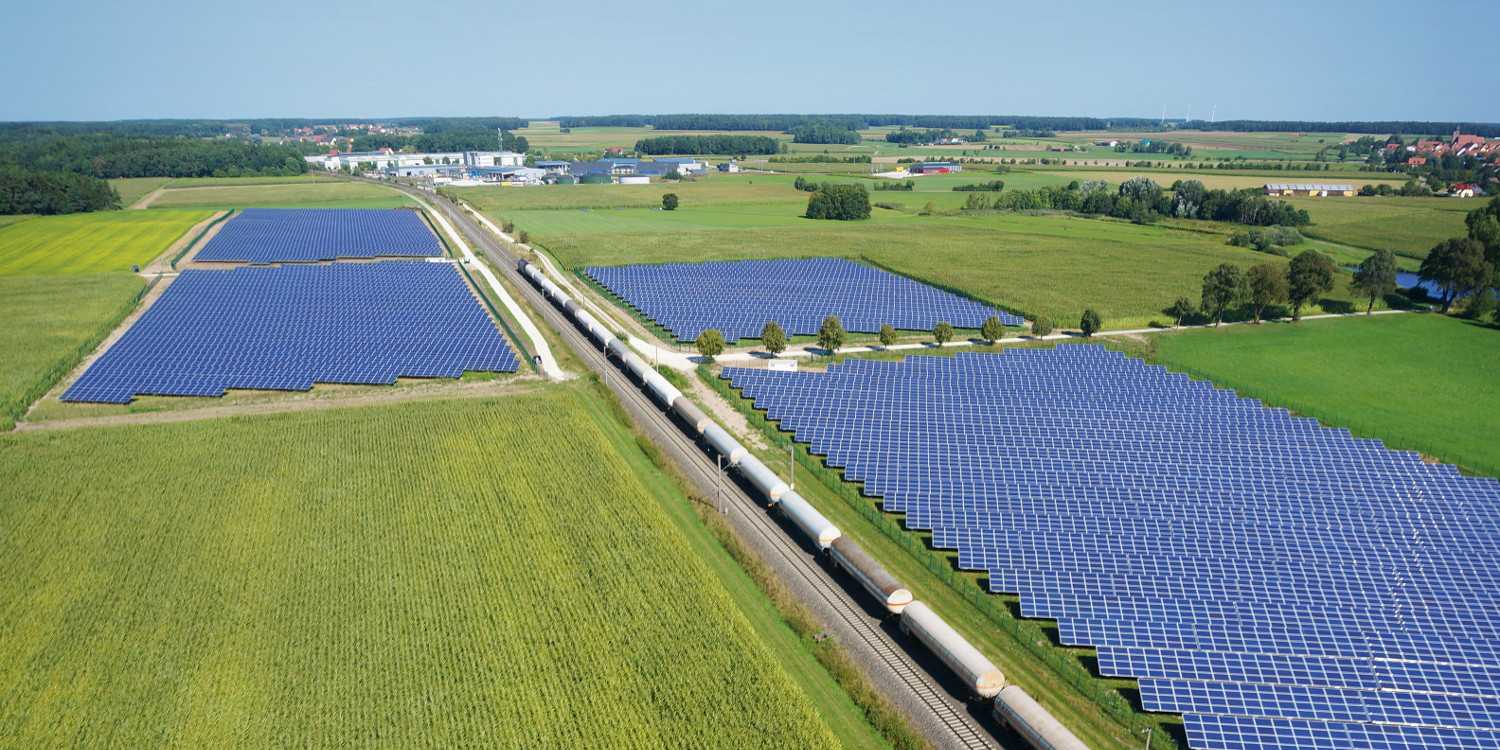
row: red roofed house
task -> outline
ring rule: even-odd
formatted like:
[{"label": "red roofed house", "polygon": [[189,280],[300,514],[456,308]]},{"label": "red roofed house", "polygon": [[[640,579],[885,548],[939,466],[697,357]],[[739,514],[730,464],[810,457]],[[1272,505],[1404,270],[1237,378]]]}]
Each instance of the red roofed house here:
[{"label": "red roofed house", "polygon": [[1424,166],[1427,162],[1427,158],[1423,156],[1414,156],[1407,159],[1407,166]]},{"label": "red roofed house", "polygon": [[1473,197],[1478,193],[1478,189],[1476,185],[1469,183],[1459,183],[1451,186],[1449,192],[1450,196],[1466,198]]}]

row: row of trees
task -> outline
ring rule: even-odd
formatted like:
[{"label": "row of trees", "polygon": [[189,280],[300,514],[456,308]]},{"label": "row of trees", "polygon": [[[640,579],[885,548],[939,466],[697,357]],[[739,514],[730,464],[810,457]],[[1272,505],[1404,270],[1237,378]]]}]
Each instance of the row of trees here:
[{"label": "row of trees", "polygon": [[393,134],[366,134],[353,137],[351,148],[355,151],[372,151],[384,148],[398,150],[409,149],[419,152],[445,152],[493,150],[498,146],[502,150],[524,153],[530,149],[527,139],[504,130],[498,140],[495,129],[468,129],[463,130],[448,130],[409,136]]},{"label": "row of trees", "polygon": [[1073,182],[1066,186],[1004,192],[991,198],[984,196],[970,196],[965,210],[1058,210],[1128,219],[1140,223],[1152,223],[1164,215],[1179,218],[1224,221],[1256,226],[1301,226],[1310,223],[1309,213],[1286,202],[1266,197],[1253,190],[1230,191],[1207,189],[1197,180],[1177,181],[1168,192],[1148,177],[1136,177],[1121,183],[1115,190],[1103,181]]},{"label": "row of trees", "polygon": [[1157,153],[1178,156],[1185,158],[1192,157],[1192,148],[1181,143],[1161,141],[1128,141],[1117,144],[1114,148],[1116,153]]},{"label": "row of trees", "polygon": [[820,144],[858,144],[861,140],[859,133],[843,124],[825,121],[814,121],[797,125],[787,130],[793,137],[793,143]]},{"label": "row of trees", "polygon": [[635,144],[635,149],[638,153],[652,155],[684,154],[719,155],[774,154],[780,152],[780,144],[776,139],[766,136],[732,135],[681,135],[677,136],[659,136],[642,139]]},{"label": "row of trees", "polygon": [[47,215],[115,209],[120,208],[120,198],[107,181],[94,177],[65,172],[40,172],[13,167],[0,168],[0,214],[36,214]]},{"label": "row of trees", "polygon": [[[817,336],[818,346],[832,353],[842,347],[848,335],[837,315],[828,315],[821,322]],[[779,322],[773,320],[766,323],[760,335],[762,346],[774,356],[779,355],[788,347],[788,335]],[[711,359],[723,353],[726,343],[722,332],[717,329],[706,329],[695,339],[695,346],[700,354]],[[982,323],[980,330],[981,338],[992,345],[1006,336],[1006,328],[999,316],[991,316]],[[940,321],[933,328],[933,338],[940,345],[948,343],[956,333],[951,323]],[[887,323],[880,327],[878,337],[882,346],[890,346],[897,341],[897,333],[893,326]]]},{"label": "row of trees", "polygon": [[142,177],[197,177],[223,175],[233,168],[241,174],[272,175],[293,175],[307,172],[307,163],[296,149],[281,145],[253,143],[229,139],[207,140],[192,138],[119,137],[110,135],[82,135],[78,136],[48,136],[0,144],[0,165],[12,165],[40,172],[70,172],[102,178]]},{"label": "row of trees", "polygon": [[953,131],[948,129],[908,129],[903,127],[899,130],[887,133],[884,138],[888,142],[909,145],[929,145],[943,139],[955,137]]},{"label": "row of trees", "polygon": [[1479,306],[1475,312],[1484,310],[1489,303],[1487,291],[1500,286],[1500,195],[1483,206],[1468,213],[1466,217],[1467,236],[1443,241],[1430,250],[1420,268],[1420,275],[1436,284],[1442,292],[1442,310],[1447,313],[1459,297],[1471,296]]}]

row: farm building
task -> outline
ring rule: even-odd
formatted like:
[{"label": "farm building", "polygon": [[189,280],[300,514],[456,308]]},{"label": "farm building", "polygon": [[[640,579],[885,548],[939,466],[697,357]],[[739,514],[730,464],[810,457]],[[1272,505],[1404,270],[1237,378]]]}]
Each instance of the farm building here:
[{"label": "farm building", "polygon": [[469,170],[472,178],[484,183],[512,185],[529,185],[540,184],[547,173],[542,169],[520,166],[508,166],[506,167],[474,167]]},{"label": "farm building", "polygon": [[952,162],[925,162],[912,165],[909,169],[910,175],[944,174],[961,172],[962,168],[960,164]]},{"label": "farm building", "polygon": [[566,161],[545,160],[535,162],[535,167],[541,169],[549,175],[566,175],[571,174],[571,163]]},{"label": "farm building", "polygon": [[668,166],[667,172],[674,168],[681,174],[688,175],[705,173],[707,164],[691,157],[672,157],[670,158],[659,158],[650,163]]},{"label": "farm building", "polygon": [[1334,196],[1353,197],[1356,193],[1355,187],[1351,184],[1294,183],[1296,184],[1266,184],[1264,189],[1267,195],[1291,196],[1305,196],[1322,197]]},{"label": "farm building", "polygon": [[717,168],[720,172],[727,173],[737,173],[741,171],[740,166],[735,162],[731,161],[718,164]]},{"label": "farm building", "polygon": [[1452,197],[1457,197],[1468,198],[1483,195],[1483,190],[1476,185],[1471,183],[1459,183],[1451,186],[1448,194]]}]

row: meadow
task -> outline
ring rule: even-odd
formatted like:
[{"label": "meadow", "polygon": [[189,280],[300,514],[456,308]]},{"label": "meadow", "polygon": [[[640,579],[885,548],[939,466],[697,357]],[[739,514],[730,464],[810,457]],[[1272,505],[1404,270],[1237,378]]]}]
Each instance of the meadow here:
[{"label": "meadow", "polygon": [[[1333,172],[1241,172],[1237,170],[1195,170],[1173,169],[1117,170],[1100,170],[1072,167],[1049,172],[1055,175],[1082,180],[1103,180],[1115,185],[1136,177],[1148,177],[1163,187],[1169,187],[1178,180],[1197,180],[1210,189],[1238,190],[1243,189],[1262,189],[1266,183],[1329,183],[1352,184],[1357,189],[1365,184],[1399,186],[1405,183],[1403,179],[1384,177],[1370,173],[1341,174]],[[1349,200],[1344,198],[1308,199],[1320,201]]]},{"label": "meadow", "polygon": [[9,430],[26,409],[72,369],[132,309],[147,282],[130,272],[41,276],[0,275],[0,330],[0,431]]},{"label": "meadow", "polygon": [[1492,375],[1500,370],[1500,329],[1431,313],[1223,328],[1217,331],[1190,331],[1155,337],[1149,358],[1169,367],[1336,426],[1347,427],[1360,436],[1379,438],[1392,448],[1413,450],[1492,476],[1500,476],[1500,447],[1493,438],[1493,426],[1500,421],[1500,388]]},{"label": "meadow", "polygon": [[138,178],[118,178],[108,180],[109,184],[114,187],[120,198],[122,208],[127,208],[146,195],[170,182],[173,178],[161,177],[142,177]]},{"label": "meadow", "polygon": [[[516,190],[473,188],[455,191],[495,220],[509,219],[567,267],[770,257],[837,256],[863,258],[919,279],[947,286],[1029,316],[1044,315],[1065,326],[1075,326],[1085,306],[1095,306],[1109,328],[1139,327],[1166,317],[1159,312],[1181,294],[1196,300],[1204,274],[1220,263],[1286,262],[1271,256],[1227,245],[1222,234],[1058,214],[985,213],[921,215],[915,212],[877,209],[870,220],[861,222],[815,221],[801,218],[807,195],[786,186],[747,202],[710,197],[709,190],[732,191],[731,184],[749,190],[748,178],[741,176],[669,187],[598,186],[596,191],[641,189],[640,201],[659,200],[660,192],[679,192],[683,206],[672,213],[644,207],[606,210],[562,208],[568,200],[593,201],[593,194],[570,192],[578,185]],[[873,193],[874,202],[892,200],[917,208],[941,194]],[[753,177],[757,191],[764,187],[765,176]],[[519,206],[549,205],[553,208],[512,208],[512,200]],[[708,187],[722,179],[727,187]]]},{"label": "meadow", "polygon": [[0,436],[0,478],[10,489],[0,508],[0,527],[18,531],[0,551],[3,566],[0,668],[9,695],[0,708],[0,734],[21,745],[327,746],[658,747],[666,736],[694,748],[879,746],[871,734],[834,735],[839,710],[811,699],[773,653],[709,561],[728,559],[721,547],[711,554],[665,511],[669,485],[589,385],[580,384],[514,397],[307,412],[225,420]]},{"label": "meadow", "polygon": [[197,223],[211,215],[207,210],[172,210],[168,211],[113,211],[38,217],[0,230],[0,275],[87,274],[109,271],[128,271],[132,265],[145,266]]},{"label": "meadow", "polygon": [[1407,197],[1385,196],[1335,200],[1303,198],[1290,199],[1293,204],[1308,211],[1314,223],[1302,230],[1306,235],[1369,250],[1388,249],[1400,256],[1418,260],[1425,258],[1429,250],[1444,239],[1467,236],[1465,218],[1468,212],[1482,206],[1486,198],[1461,199],[1438,197]]},{"label": "meadow", "polygon": [[247,179],[279,179],[283,182],[242,182],[245,178],[235,178],[234,182],[167,189],[151,204],[152,208],[186,208],[217,209],[259,207],[354,208],[392,208],[414,205],[408,198],[380,185],[342,180],[300,178],[293,182],[286,182],[287,178],[251,178]]}]

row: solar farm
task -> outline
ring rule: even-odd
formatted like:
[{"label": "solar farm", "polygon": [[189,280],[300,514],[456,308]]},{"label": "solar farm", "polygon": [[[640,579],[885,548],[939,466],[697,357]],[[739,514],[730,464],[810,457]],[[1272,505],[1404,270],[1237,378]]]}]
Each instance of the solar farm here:
[{"label": "solar farm", "polygon": [[[433,258],[328,264],[244,265],[228,269],[187,269],[171,282],[157,301],[60,396],[64,402],[128,404],[141,395],[218,397],[231,389],[307,391],[316,383],[390,385],[400,378],[458,378],[466,372],[516,372],[517,356],[452,262]],[[398,210],[249,210],[235,217],[198,255],[217,249],[218,260],[249,260],[257,263],[313,260],[337,255],[373,258],[393,254],[440,255],[436,237],[415,212]]]},{"label": "solar farm", "polygon": [[1095,647],[1103,675],[1137,678],[1145,710],[1183,714],[1189,747],[1213,750],[1268,748],[1500,748],[1500,481],[1478,478],[1290,413],[1094,345],[1066,345],[1051,349],[909,357],[897,363],[850,359],[821,373],[726,368],[722,375],[774,420],[915,529],[931,530],[935,547],[957,550],[960,567],[985,572],[991,592],[1019,594],[1022,616],[1056,620],[1063,644]]},{"label": "solar farm", "polygon": [[308,262],[385,257],[437,257],[443,255],[439,241],[417,212],[408,210],[354,209],[282,209],[250,208],[242,211],[227,222],[196,256],[197,261],[264,263]]},{"label": "solar farm", "polygon": [[777,320],[790,335],[815,335],[824,317],[837,314],[846,331],[876,333],[885,323],[901,330],[930,331],[940,321],[959,328],[979,328],[990,316],[999,316],[1007,326],[1021,326],[1023,319],[952,293],[873,267],[841,258],[812,258],[588,267],[584,273],[682,341],[693,341],[704,329],[719,329],[727,341],[759,337],[766,322]]}]

